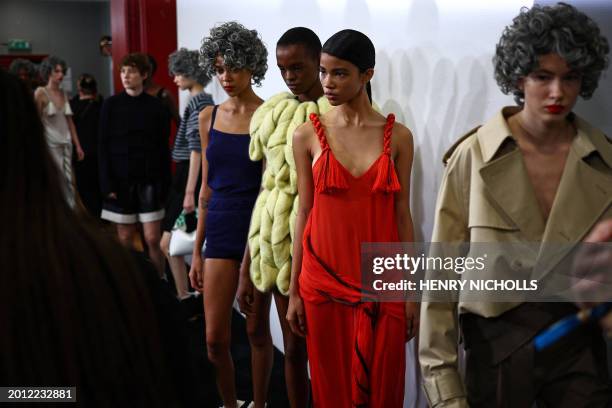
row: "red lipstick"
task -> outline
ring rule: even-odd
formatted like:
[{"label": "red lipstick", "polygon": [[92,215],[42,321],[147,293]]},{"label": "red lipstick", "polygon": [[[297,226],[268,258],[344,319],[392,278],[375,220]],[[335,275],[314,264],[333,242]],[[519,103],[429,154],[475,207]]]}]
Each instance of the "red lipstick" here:
[{"label": "red lipstick", "polygon": [[564,109],[564,106],[560,105],[549,105],[545,107],[548,112],[552,114],[557,114],[561,113]]}]

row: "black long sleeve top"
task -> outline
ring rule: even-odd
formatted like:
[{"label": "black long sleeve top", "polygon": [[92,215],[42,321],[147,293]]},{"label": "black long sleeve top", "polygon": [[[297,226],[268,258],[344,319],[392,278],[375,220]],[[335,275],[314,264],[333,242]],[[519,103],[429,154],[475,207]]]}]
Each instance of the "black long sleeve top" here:
[{"label": "black long sleeve top", "polygon": [[170,176],[170,155],[167,143],[169,132],[169,120],[167,111],[158,99],[143,92],[139,95],[134,97],[129,95],[124,91],[105,100],[101,111],[98,149],[101,191],[105,195],[116,191],[118,182],[160,182],[168,184]]}]

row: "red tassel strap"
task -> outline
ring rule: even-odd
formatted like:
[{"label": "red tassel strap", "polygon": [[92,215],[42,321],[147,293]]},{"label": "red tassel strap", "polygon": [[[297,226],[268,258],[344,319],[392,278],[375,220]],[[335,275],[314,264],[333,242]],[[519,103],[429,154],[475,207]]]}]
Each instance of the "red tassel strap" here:
[{"label": "red tassel strap", "polygon": [[391,139],[395,117],[392,113],[387,116],[387,122],[384,129],[383,144],[383,154],[379,163],[377,176],[372,189],[373,192],[377,192],[392,193],[400,191],[401,187],[395,170],[394,164],[391,158]]},{"label": "red tassel strap", "polygon": [[327,142],[324,129],[317,114],[311,113],[309,117],[314,127],[322,149],[321,157],[317,160],[322,162],[316,164],[320,166],[319,171],[315,180],[315,189],[317,193],[331,193],[335,191],[348,189],[348,184],[343,173],[336,162],[330,158],[331,150]]},{"label": "red tassel strap", "polygon": [[319,119],[318,115],[316,113],[312,113],[308,116],[312,123],[318,138],[319,138],[320,144],[323,151],[324,151],[329,148],[325,135],[325,133],[322,124]]}]

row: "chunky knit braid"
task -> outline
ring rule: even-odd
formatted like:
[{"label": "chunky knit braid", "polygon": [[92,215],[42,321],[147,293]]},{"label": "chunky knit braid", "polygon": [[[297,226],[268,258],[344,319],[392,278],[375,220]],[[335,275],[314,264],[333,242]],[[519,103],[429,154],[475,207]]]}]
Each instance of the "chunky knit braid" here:
[{"label": "chunky knit braid", "polygon": [[300,125],[306,122],[310,113],[325,113],[331,108],[326,98],[322,97],[316,102],[300,102],[290,93],[285,92],[274,96],[259,107],[252,117],[250,127],[251,141],[249,151],[252,160],[266,159],[266,169],[264,173],[261,192],[254,207],[249,234],[249,247],[251,255],[250,275],[255,287],[262,292],[270,291],[275,283],[282,294],[288,294],[291,268],[291,257],[295,218],[297,211],[297,177],[292,149],[292,136],[295,129]]}]

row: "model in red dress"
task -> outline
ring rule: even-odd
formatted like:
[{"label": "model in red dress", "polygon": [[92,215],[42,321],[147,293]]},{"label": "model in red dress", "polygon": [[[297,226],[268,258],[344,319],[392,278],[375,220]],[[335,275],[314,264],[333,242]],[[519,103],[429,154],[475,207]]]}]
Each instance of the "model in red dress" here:
[{"label": "model in red dress", "polygon": [[[331,104],[340,107],[323,116],[323,124],[317,115],[311,115],[310,129],[299,128],[294,137],[294,153],[298,170],[300,205],[296,227],[296,237],[303,231],[302,247],[294,247],[294,261],[301,262],[298,267],[294,262],[288,319],[297,333],[306,335],[315,407],[399,407],[403,406],[407,314],[413,324],[414,309],[401,302],[366,302],[362,301],[360,250],[363,242],[393,242],[412,240],[412,227],[408,205],[410,169],[412,158],[412,139],[409,131],[399,124],[394,131],[394,115],[390,115],[385,119],[373,110],[366,94],[365,87],[372,75],[373,61],[360,66],[360,61],[345,60],[327,53],[324,45],[321,61],[322,83]],[[333,131],[333,143],[347,167],[342,164],[328,143],[327,123]],[[314,133],[319,141],[315,147],[310,146],[310,136]],[[346,29],[362,43],[365,35]],[[398,212],[398,203],[406,207]],[[363,138],[363,143],[355,143],[357,138]],[[395,143],[392,139],[393,135],[399,136]],[[361,50],[364,44],[354,44]],[[403,172],[399,178],[396,169]],[[307,221],[302,220],[307,211]]]}]

